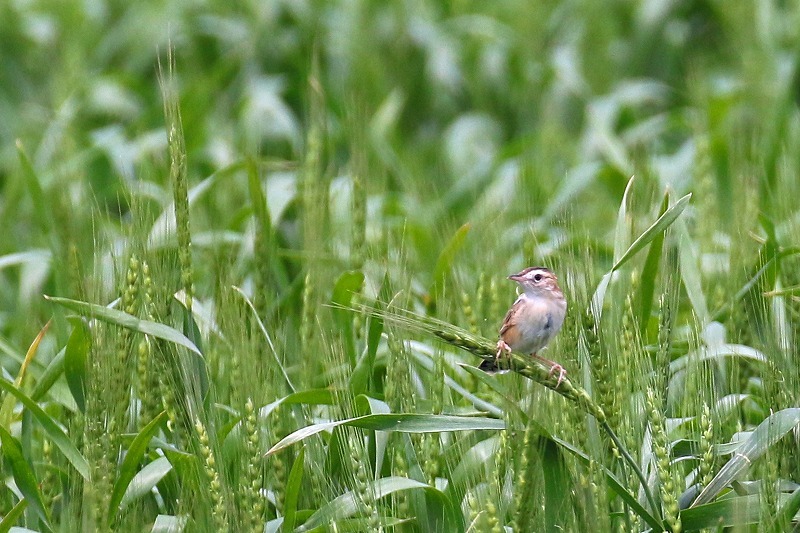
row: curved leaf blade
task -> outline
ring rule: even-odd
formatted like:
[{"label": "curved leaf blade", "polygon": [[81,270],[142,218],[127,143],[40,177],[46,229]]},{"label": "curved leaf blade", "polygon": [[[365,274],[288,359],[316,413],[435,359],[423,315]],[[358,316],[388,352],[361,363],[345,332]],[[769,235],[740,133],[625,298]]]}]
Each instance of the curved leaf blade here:
[{"label": "curved leaf blade", "polygon": [[613,256],[615,263],[619,260],[629,245],[632,222],[628,214],[628,205],[631,192],[635,180],[635,176],[631,176],[625,188],[618,212],[615,230],[614,245],[614,251]]},{"label": "curved leaf blade", "polygon": [[115,517],[118,508],[132,479],[136,476],[139,463],[143,456],[152,438],[167,416],[166,412],[162,412],[144,427],[134,439],[128,449],[123,462],[119,469],[118,477],[113,486],[111,498],[109,502],[109,517]]},{"label": "curved leaf blade", "polygon": [[793,491],[789,497],[780,508],[775,518],[775,523],[777,527],[787,529],[800,509],[800,488],[798,488]]},{"label": "curved leaf blade", "polygon": [[284,531],[292,531],[295,525],[299,496],[304,470],[304,462],[305,448],[302,448],[297,456],[292,467],[286,486],[284,509],[285,509],[284,518]]},{"label": "curved leaf blade", "polygon": [[[26,374],[27,369],[37,352],[42,339],[49,328],[52,321],[48,321],[45,325],[39,332],[30,346],[21,365],[14,383],[16,387],[21,387]],[[0,410],[0,425],[9,430],[13,417],[14,398],[8,394],[3,400]]]},{"label": "curved leaf blade", "polygon": [[158,458],[144,466],[131,480],[120,503],[120,509],[126,508],[130,503],[147,494],[168,474],[172,471],[173,467],[169,460],[165,457],[158,457]]},{"label": "curved leaf blade", "polygon": [[181,515],[181,516],[159,514],[156,518],[150,533],[182,533],[184,530],[188,521],[188,516]]},{"label": "curved leaf blade", "polygon": [[693,194],[689,193],[681,198],[672,206],[668,209],[649,227],[631,244],[627,250],[616,262],[611,270],[614,271],[618,269],[658,236],[666,230],[677,219],[687,206]]},{"label": "curved leaf blade", "polygon": [[447,274],[452,271],[452,264],[458,251],[462,248],[471,227],[470,223],[466,223],[457,230],[444,247],[438,257],[435,265],[432,286],[430,291],[431,295],[434,299],[439,296],[444,284]]},{"label": "curved leaf blade", "polygon": [[0,533],[8,533],[12,527],[13,527],[23,514],[28,505],[27,499],[23,498],[5,515],[0,523]]},{"label": "curved leaf blade", "polygon": [[672,206],[668,209],[651,225],[638,237],[634,241],[620,258],[616,260],[613,266],[602,278],[592,298],[592,309],[595,316],[599,318],[602,313],[602,309],[606,291],[611,280],[613,273],[620,268],[635,255],[674,223],[687,206],[693,194],[689,193],[680,199]]},{"label": "curved leaf blade", "polygon": [[2,454],[10,464],[14,479],[20,491],[28,502],[31,507],[50,529],[50,520],[39,489],[37,479],[30,464],[25,460],[20,443],[4,428],[0,425],[0,441],[2,444]]},{"label": "curved leaf blade", "polygon": [[43,410],[32,400],[12,384],[4,379],[0,379],[0,388],[15,396],[35,417],[49,437],[73,466],[85,480],[89,480],[89,467],[88,463],[58,424]]},{"label": "curved leaf blade", "polygon": [[140,319],[122,311],[91,303],[65,298],[44,295],[47,300],[88,317],[96,319],[161,339],[184,347],[202,357],[201,352],[192,341],[179,331],[164,324]]},{"label": "curved leaf blade", "polygon": [[734,456],[723,466],[712,480],[697,497],[690,507],[696,507],[709,502],[715,497],[739,475],[748,469],[751,464],[790,431],[800,424],[800,408],[788,408],[773,414],[760,423],[747,440],[738,449]]},{"label": "curved leaf blade", "polygon": [[494,418],[476,417],[465,417],[450,415],[405,414],[374,414],[342,420],[320,423],[302,428],[288,435],[269,450],[265,455],[271,455],[322,431],[330,430],[343,425],[372,430],[394,431],[410,433],[421,433],[478,430],[501,430],[506,429],[505,422]]},{"label": "curved leaf blade", "polygon": [[[411,479],[399,477],[386,477],[367,483],[366,490],[371,491],[376,500],[396,492],[410,490],[421,489],[431,496],[441,505],[445,522],[450,526],[443,531],[454,531],[463,530],[462,516],[459,510],[452,500],[439,490],[426,484]],[[336,498],[316,511],[302,526],[302,530],[309,530],[316,527],[350,517],[357,512],[359,508],[357,496],[351,491]]]},{"label": "curved leaf blade", "polygon": [[740,526],[758,523],[761,519],[761,507],[758,493],[739,497],[725,498],[719,501],[691,507],[680,512],[681,522],[686,531],[694,531],[709,528],[715,529]]},{"label": "curved leaf blade", "polygon": [[74,326],[66,345],[64,354],[63,367],[64,374],[70,391],[80,411],[85,413],[85,386],[87,359],[91,344],[91,334],[88,326],[83,319],[78,319],[73,322]]}]

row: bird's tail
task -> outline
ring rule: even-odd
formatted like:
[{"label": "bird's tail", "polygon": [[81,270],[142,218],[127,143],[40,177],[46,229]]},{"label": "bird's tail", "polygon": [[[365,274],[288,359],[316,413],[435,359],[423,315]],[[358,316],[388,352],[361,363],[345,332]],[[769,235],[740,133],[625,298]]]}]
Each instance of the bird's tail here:
[{"label": "bird's tail", "polygon": [[500,370],[496,360],[492,359],[484,359],[481,363],[478,368],[483,371],[492,374]]}]

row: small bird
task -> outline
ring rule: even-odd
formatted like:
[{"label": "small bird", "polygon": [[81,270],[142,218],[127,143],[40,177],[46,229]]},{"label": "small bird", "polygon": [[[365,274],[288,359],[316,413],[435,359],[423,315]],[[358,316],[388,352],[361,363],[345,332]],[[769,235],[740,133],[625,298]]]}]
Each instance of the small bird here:
[{"label": "small bird", "polygon": [[529,267],[516,274],[511,275],[507,278],[517,282],[523,291],[506,315],[499,332],[500,338],[497,344],[497,352],[495,360],[484,360],[479,368],[490,373],[499,369],[497,362],[505,352],[515,351],[526,353],[550,366],[550,375],[558,374],[558,387],[566,374],[565,369],[559,364],[539,356],[537,352],[545,347],[561,328],[566,314],[566,300],[557,282],[557,278],[551,270],[543,267]]}]

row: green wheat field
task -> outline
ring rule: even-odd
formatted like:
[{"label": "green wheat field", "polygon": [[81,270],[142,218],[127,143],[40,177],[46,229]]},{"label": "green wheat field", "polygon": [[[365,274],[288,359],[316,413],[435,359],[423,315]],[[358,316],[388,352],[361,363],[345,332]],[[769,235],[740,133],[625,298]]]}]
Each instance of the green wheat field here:
[{"label": "green wheat field", "polygon": [[[0,532],[476,532],[800,531],[800,3],[771,0],[571,0],[221,1],[11,0],[0,3],[0,265]],[[569,302],[565,327],[543,353],[568,371],[563,384],[524,354],[511,354],[504,372],[488,376],[476,367],[494,354],[499,325],[517,294],[505,276],[539,264],[554,270]]]}]

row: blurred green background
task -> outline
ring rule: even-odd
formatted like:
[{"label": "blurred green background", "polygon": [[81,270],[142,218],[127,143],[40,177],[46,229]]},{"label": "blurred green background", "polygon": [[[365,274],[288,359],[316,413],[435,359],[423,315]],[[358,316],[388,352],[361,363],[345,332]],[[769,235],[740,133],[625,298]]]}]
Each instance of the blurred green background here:
[{"label": "blurred green background", "polygon": [[[188,519],[188,530],[246,530],[327,523],[331,504],[344,528],[422,531],[441,526],[440,506],[464,513],[447,527],[526,531],[557,527],[635,530],[660,525],[677,532],[683,510],[728,460],[736,442],[750,436],[772,455],[752,470],[747,491],[725,474],[712,498],[744,498],[683,517],[695,530],[717,523],[773,532],[791,525],[800,503],[798,463],[784,434],[796,426],[800,368],[796,353],[800,172],[800,6],[796,2],[696,0],[436,1],[6,1],[0,4],[0,356],[5,376],[62,427],[95,476],[91,481],[51,454],[53,434],[33,423],[10,395],[0,412],[8,487],[0,501],[1,512],[35,530],[156,530],[158,514],[172,526]],[[480,361],[421,334],[327,307],[383,299],[493,339],[514,291],[503,277],[535,263],[555,269],[571,305],[565,331],[549,351],[598,402],[651,482],[660,504],[649,520],[598,473],[568,454],[558,441],[538,435],[540,454],[515,464],[521,443],[481,428],[454,434],[438,415],[474,417],[487,412],[529,436],[535,421],[609,469],[645,507],[637,481],[587,415],[563,415],[573,404],[516,375],[484,380],[457,364]],[[325,433],[299,455],[261,457],[268,447],[301,426],[363,414],[365,398],[370,408],[430,415],[428,433],[388,444],[386,465],[377,464],[374,426]],[[202,363],[190,369],[171,343],[151,363],[136,350],[149,331],[73,304],[69,312],[43,298],[44,294],[104,305],[122,296],[122,310],[182,331],[202,348]],[[109,511],[101,496],[153,463],[162,475],[153,489],[130,496],[133,505]],[[163,406],[170,420],[137,463],[122,465],[128,445]],[[364,477],[402,478],[430,485],[423,496],[387,497]],[[646,233],[661,213],[691,192],[675,222]],[[178,104],[185,146],[167,140],[171,104]],[[788,429],[772,440],[752,431],[774,414]],[[24,354],[49,318],[53,321],[28,371]],[[178,473],[178,454],[156,464],[170,446],[198,462]],[[611,283],[600,308],[588,304],[606,272]],[[240,433],[248,417],[272,404],[252,426],[258,447]],[[518,504],[531,482],[540,489],[527,515]],[[66,319],[70,311],[93,317],[90,334]],[[113,377],[126,398],[104,397],[100,385]],[[300,407],[279,409],[270,402],[304,390],[308,395],[286,402]],[[170,296],[183,287],[197,303],[179,306]],[[170,147],[186,160],[185,174],[171,167]],[[225,458],[221,472],[208,467],[208,449]],[[95,450],[88,443],[100,426],[108,441]],[[636,256],[618,262],[644,231]],[[348,508],[341,495],[351,494],[366,507]],[[78,381],[86,388],[86,409],[76,397]],[[569,492],[572,510],[552,506]],[[256,488],[238,497],[240,478]],[[547,470],[555,452],[565,469]],[[13,455],[14,438],[23,444],[23,457]],[[38,504],[30,475],[40,480]]]}]

